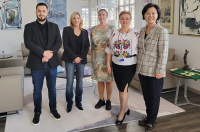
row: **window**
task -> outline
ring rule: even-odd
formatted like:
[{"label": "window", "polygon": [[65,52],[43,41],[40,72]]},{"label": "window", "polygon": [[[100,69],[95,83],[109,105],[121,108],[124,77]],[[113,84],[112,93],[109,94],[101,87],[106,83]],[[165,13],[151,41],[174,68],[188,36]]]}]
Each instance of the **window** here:
[{"label": "window", "polygon": [[98,10],[102,9],[106,9],[107,10],[109,15],[108,20],[114,20],[118,22],[118,12],[121,12],[122,10],[126,10],[131,12],[132,14],[132,19],[130,27],[133,28],[134,28],[134,24],[135,6],[135,0],[81,0],[82,8],[83,27],[83,28],[87,29],[98,24],[98,13],[97,15]]},{"label": "window", "polygon": [[108,15],[108,20],[117,20],[118,5],[118,0],[98,0],[98,10],[102,9],[106,9],[108,11],[109,17]]},{"label": "window", "polygon": [[83,28],[88,29],[90,27],[97,25],[97,10],[98,4],[97,6],[98,0],[81,0],[82,10],[83,27]]},{"label": "window", "polygon": [[135,12],[135,0],[119,0],[119,13],[124,10],[129,11],[131,12],[132,16],[132,20],[130,26],[132,28],[134,28],[134,24]]}]

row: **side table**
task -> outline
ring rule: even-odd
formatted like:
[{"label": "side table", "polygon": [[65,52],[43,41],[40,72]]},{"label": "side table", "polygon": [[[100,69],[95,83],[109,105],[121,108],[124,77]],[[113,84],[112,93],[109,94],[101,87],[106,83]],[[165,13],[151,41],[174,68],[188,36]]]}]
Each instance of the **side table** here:
[{"label": "side table", "polygon": [[[89,66],[85,66],[84,70],[84,74],[83,78],[86,77],[87,77],[91,76],[91,72],[92,68]],[[67,80],[67,77],[66,70],[63,72],[57,73],[57,77],[60,78],[66,78]],[[94,87],[95,85],[93,78],[92,81],[92,85],[86,87]],[[74,76],[76,76],[76,72],[75,71]],[[64,90],[62,89],[56,89],[59,90]],[[85,88],[84,85],[83,88]],[[89,71],[88,72],[88,70],[89,70]]]},{"label": "side table", "polygon": [[13,55],[11,54],[3,54],[5,55],[1,54],[0,55],[0,59],[5,59],[13,57]]},{"label": "side table", "polygon": [[[188,105],[189,104],[193,105],[200,106],[199,104],[195,104],[190,102],[187,97],[187,79],[193,79],[187,76],[182,75],[171,72],[170,73],[170,74],[176,77],[178,77],[178,81],[176,91],[175,100],[174,104],[177,106]],[[185,83],[184,90],[184,97],[186,101],[186,103],[178,104],[177,103],[179,90],[180,82],[181,77],[183,80],[184,78],[184,85]]]}]

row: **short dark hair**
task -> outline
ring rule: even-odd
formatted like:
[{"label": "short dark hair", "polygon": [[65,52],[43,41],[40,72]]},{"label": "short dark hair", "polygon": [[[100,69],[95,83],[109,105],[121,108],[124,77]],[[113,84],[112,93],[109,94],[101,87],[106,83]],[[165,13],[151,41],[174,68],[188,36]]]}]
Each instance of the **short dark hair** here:
[{"label": "short dark hair", "polygon": [[48,6],[44,3],[39,3],[36,5],[36,9],[37,11],[37,7],[40,6],[46,6],[47,10],[48,8]]},{"label": "short dark hair", "polygon": [[157,11],[158,16],[157,20],[159,20],[161,16],[161,10],[159,6],[155,4],[151,3],[150,3],[146,5],[145,5],[142,11],[143,19],[144,20],[145,19],[144,16],[148,9],[152,7],[154,7]]}]

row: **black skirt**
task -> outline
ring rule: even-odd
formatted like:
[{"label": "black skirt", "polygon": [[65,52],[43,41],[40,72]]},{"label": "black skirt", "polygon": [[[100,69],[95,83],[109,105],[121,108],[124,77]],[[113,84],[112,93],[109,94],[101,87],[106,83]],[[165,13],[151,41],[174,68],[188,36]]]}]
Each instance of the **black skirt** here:
[{"label": "black skirt", "polygon": [[[128,84],[129,87],[131,81],[132,81],[134,74],[135,76],[136,68],[136,64],[130,65],[118,65],[112,62],[113,72],[114,78],[118,88],[120,92],[124,92],[125,86]],[[128,88],[127,91],[128,93]]]}]

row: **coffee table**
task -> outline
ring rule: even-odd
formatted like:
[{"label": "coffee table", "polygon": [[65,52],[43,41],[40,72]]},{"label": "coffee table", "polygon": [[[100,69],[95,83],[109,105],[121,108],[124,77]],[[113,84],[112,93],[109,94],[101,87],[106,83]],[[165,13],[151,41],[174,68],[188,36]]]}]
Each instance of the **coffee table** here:
[{"label": "coffee table", "polygon": [[[84,71],[84,77],[82,78],[91,76],[91,72],[92,68],[89,66],[85,66]],[[57,73],[57,77],[60,78],[66,78],[67,80],[67,77],[66,70],[63,72],[61,72]],[[94,87],[95,86],[94,81],[92,78],[92,85],[90,86],[86,86],[89,87]],[[76,71],[74,74],[74,78],[76,75]],[[62,89],[56,89],[59,90],[64,90]],[[83,86],[83,88],[87,88],[85,87]],[[88,72],[88,70],[89,70],[89,71]]]},{"label": "coffee table", "polygon": [[[187,97],[187,79],[193,79],[187,76],[182,75],[174,73],[170,71],[170,74],[176,77],[178,77],[178,81],[176,91],[175,100],[174,104],[177,106],[188,105],[189,104],[193,105],[200,106],[199,104],[197,104],[191,103]],[[178,104],[177,103],[179,90],[180,82],[181,77],[183,79],[184,79],[185,86],[184,87],[184,97],[186,101],[186,103]]]},{"label": "coffee table", "polygon": [[5,59],[13,57],[13,55],[11,54],[3,54],[5,55],[1,54],[0,55],[0,59]]}]

